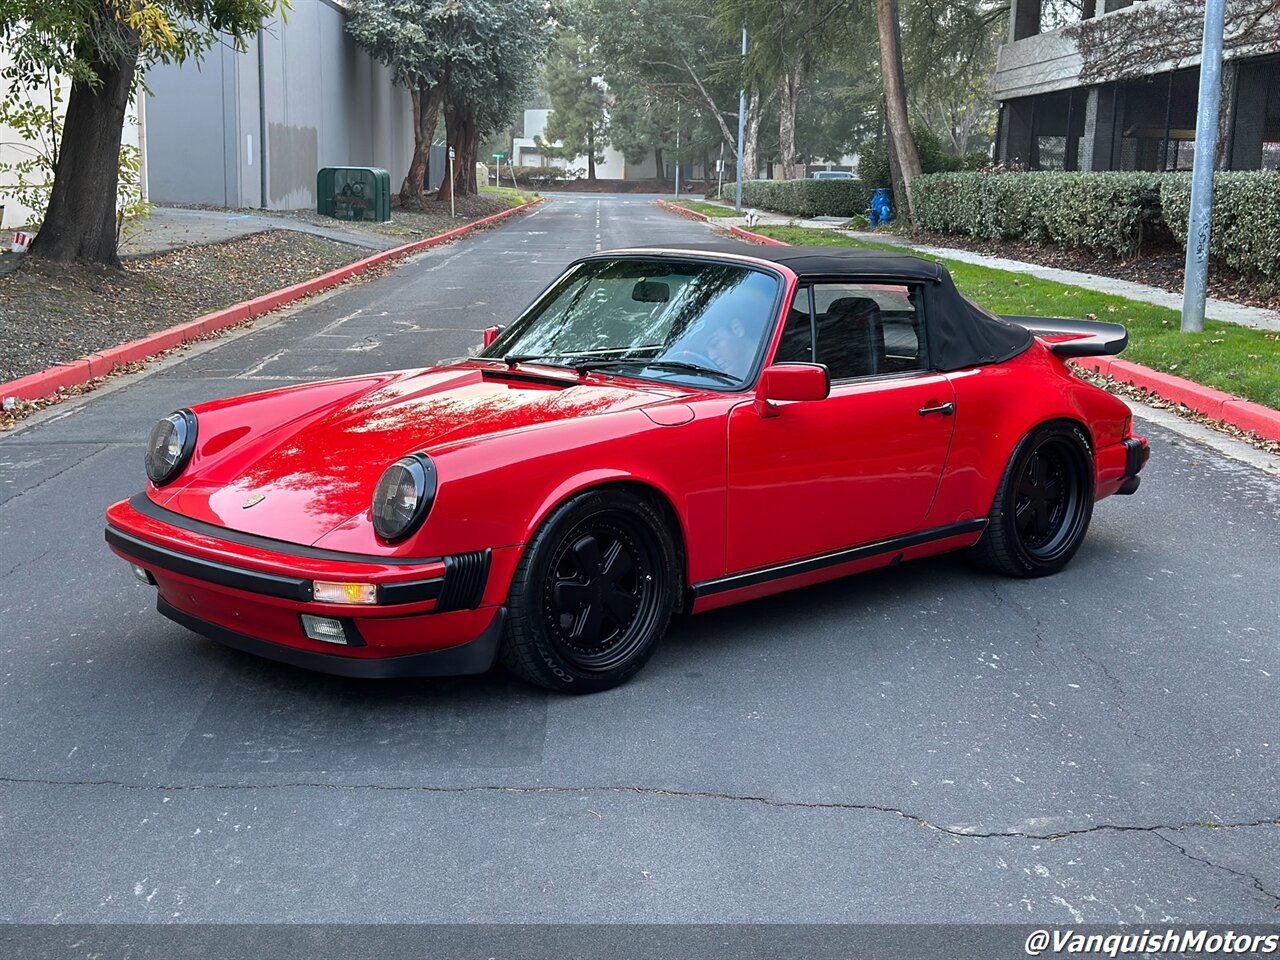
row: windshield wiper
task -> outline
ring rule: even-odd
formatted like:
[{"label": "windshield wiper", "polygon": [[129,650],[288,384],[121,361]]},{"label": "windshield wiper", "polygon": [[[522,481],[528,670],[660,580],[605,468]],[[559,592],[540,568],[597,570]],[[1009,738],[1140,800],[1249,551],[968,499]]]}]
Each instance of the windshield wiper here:
[{"label": "windshield wiper", "polygon": [[740,378],[721,370],[697,364],[679,361],[614,358],[610,359],[591,359],[570,365],[577,371],[625,365],[638,366],[644,368],[663,369],[678,372],[694,373],[719,379],[726,383],[735,384],[740,383]]},{"label": "windshield wiper", "polygon": [[548,365],[570,368],[576,371],[590,367],[590,365],[603,362],[608,363],[617,359],[600,354],[581,354],[546,353],[542,354],[513,354],[504,356],[501,360],[511,366],[528,362],[543,362],[553,360],[559,360],[563,362]]},{"label": "windshield wiper", "polygon": [[[539,362],[557,359],[564,359],[567,355],[560,353],[548,353],[544,354],[514,354],[506,355],[500,359],[509,366],[514,366],[521,363],[532,362]],[[549,364],[555,366],[569,366],[572,364]]]}]

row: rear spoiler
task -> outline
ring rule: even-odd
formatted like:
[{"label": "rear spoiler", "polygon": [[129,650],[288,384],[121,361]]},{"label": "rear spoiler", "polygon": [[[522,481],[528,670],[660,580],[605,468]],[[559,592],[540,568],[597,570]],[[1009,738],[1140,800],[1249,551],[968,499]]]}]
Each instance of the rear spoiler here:
[{"label": "rear spoiler", "polygon": [[1047,347],[1058,356],[1066,358],[1109,355],[1119,354],[1127,345],[1127,330],[1123,325],[1104,321],[1018,316],[1002,316],[1001,319],[1025,328],[1044,342]]}]

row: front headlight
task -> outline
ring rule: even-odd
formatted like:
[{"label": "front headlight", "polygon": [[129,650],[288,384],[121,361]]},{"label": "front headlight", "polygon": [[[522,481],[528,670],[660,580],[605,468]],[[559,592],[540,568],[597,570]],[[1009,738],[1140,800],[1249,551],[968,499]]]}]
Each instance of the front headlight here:
[{"label": "front headlight", "polygon": [[189,462],[195,447],[197,431],[196,417],[191,411],[183,409],[160,420],[152,429],[145,452],[145,469],[150,480],[158,486],[165,485],[178,477]]},{"label": "front headlight", "polygon": [[436,473],[434,464],[426,454],[414,454],[398,461],[387,469],[377,483],[372,500],[372,517],[375,531],[382,539],[392,542],[405,539],[420,526],[430,509],[436,492]]}]

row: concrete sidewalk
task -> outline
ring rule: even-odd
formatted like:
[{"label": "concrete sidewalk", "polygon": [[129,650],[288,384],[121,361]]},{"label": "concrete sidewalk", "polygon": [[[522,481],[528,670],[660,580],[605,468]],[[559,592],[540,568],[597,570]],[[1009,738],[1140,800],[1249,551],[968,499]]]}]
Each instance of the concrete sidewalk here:
[{"label": "concrete sidewalk", "polygon": [[[1055,268],[1007,258],[990,256],[961,249],[915,244],[898,236],[866,231],[840,230],[843,219],[831,218],[802,219],[766,212],[759,212],[757,226],[792,226],[829,230],[860,240],[891,245],[926,255],[954,260],[997,269],[1027,274],[1041,279],[1119,296],[1181,311],[1181,294],[1148,285],[1094,274]],[[1209,298],[1206,305],[1206,315],[1209,320],[1280,332],[1280,314],[1270,310]],[[745,218],[714,218],[713,223],[726,227],[738,226],[748,230]]]},{"label": "concrete sidewalk", "polygon": [[[155,255],[186,247],[227,241],[270,230],[288,230],[310,234],[373,251],[387,250],[404,243],[404,239],[341,226],[337,220],[335,226],[319,225],[290,215],[231,210],[155,207],[142,225],[140,233],[120,246],[120,256],[125,258]],[[22,255],[8,252],[13,233],[7,230],[0,240],[0,278],[18,267]]]},{"label": "concrete sidewalk", "polygon": [[376,251],[389,249],[403,243],[403,239],[342,227],[337,220],[333,227],[314,224],[296,217],[255,211],[155,207],[143,224],[140,234],[120,246],[121,256],[130,257],[153,255],[184,247],[226,241],[269,230],[289,230],[306,233]]}]

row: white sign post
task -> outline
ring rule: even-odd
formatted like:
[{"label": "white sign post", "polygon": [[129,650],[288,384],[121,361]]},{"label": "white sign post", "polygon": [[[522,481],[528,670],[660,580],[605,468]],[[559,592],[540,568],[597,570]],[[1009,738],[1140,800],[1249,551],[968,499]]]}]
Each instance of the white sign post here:
[{"label": "white sign post", "polygon": [[451,219],[456,216],[455,207],[455,199],[456,179],[454,173],[455,148],[449,145],[448,150],[450,185]]}]

